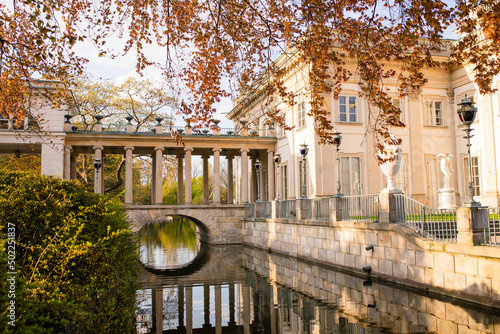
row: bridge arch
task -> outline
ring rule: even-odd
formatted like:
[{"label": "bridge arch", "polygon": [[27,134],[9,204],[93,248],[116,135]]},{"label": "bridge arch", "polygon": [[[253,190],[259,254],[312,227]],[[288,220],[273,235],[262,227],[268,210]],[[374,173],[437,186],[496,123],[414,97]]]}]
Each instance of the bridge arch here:
[{"label": "bridge arch", "polygon": [[155,222],[165,221],[167,216],[175,216],[188,217],[197,225],[200,237],[200,241],[212,244],[237,244],[242,242],[241,230],[242,224],[241,220],[244,216],[244,205],[128,205],[126,208],[128,219],[132,232],[138,232],[141,228],[147,224]]}]

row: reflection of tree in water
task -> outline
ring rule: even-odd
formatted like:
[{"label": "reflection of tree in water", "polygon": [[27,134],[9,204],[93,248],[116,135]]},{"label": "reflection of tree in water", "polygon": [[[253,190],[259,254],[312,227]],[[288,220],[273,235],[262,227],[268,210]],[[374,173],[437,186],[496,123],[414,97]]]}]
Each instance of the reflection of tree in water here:
[{"label": "reflection of tree in water", "polygon": [[166,221],[147,225],[142,228],[139,233],[139,245],[141,260],[144,264],[151,265],[156,268],[172,268],[181,266],[186,264],[193,260],[199,250],[199,244],[196,231],[196,225],[189,219],[185,217],[176,216],[170,218]]}]

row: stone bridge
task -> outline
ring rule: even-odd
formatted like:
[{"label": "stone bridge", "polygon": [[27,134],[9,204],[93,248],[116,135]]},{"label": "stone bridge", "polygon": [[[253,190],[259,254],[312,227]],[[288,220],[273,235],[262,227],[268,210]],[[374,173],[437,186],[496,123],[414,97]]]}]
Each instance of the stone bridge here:
[{"label": "stone bridge", "polygon": [[201,241],[212,244],[238,244],[242,242],[241,230],[242,226],[241,218],[245,216],[245,210],[244,205],[229,204],[187,205],[126,205],[127,214],[131,229],[134,233],[139,231],[145,225],[149,223],[166,221],[168,216],[181,216],[189,218],[197,225]]}]

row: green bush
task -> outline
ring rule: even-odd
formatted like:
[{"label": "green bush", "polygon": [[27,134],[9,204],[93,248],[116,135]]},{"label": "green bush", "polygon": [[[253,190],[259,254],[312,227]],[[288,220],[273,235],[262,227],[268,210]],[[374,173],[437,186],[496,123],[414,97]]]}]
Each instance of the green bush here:
[{"label": "green bush", "polygon": [[[136,257],[136,248],[122,207],[102,196],[88,192],[73,183],[50,177],[0,171],[0,230],[2,239],[7,239],[8,226],[15,226],[17,279],[16,284],[16,326],[14,332],[23,333],[127,333],[134,332],[135,292],[138,287],[138,263]],[[5,264],[5,247],[1,248],[0,263]],[[6,328],[2,318],[0,322],[0,332]],[[0,290],[6,288],[3,276]],[[5,306],[0,311],[3,318]],[[0,298],[2,304],[9,301]],[[7,333],[13,327],[7,326]]]}]

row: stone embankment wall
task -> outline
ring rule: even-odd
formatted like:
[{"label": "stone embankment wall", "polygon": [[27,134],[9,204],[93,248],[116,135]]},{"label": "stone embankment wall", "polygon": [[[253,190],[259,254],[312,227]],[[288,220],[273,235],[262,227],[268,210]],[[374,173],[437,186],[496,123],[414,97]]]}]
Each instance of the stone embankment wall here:
[{"label": "stone embankment wall", "polygon": [[[362,268],[370,265],[372,276],[436,292],[449,294],[462,299],[479,302],[485,305],[500,307],[500,251],[499,247],[471,246],[436,242],[421,237],[407,227],[398,224],[376,223],[316,221],[304,221],[276,219],[252,219],[243,219],[242,233],[243,243],[256,247],[368,275]],[[369,245],[373,245],[373,250],[365,250]]]},{"label": "stone embankment wall", "polygon": [[245,248],[243,256],[243,266],[265,277],[270,277],[272,282],[302,293],[315,300],[331,305],[335,305],[339,311],[334,313],[335,319],[326,323],[327,328],[338,329],[335,325],[340,323],[338,316],[346,317],[350,323],[366,328],[372,323],[376,323],[379,327],[390,328],[395,333],[426,333],[430,332],[447,333],[500,333],[499,317],[468,303],[447,302],[399,289],[380,283],[368,281],[364,278],[354,276],[331,270],[325,270],[320,266],[307,262],[299,261],[283,256],[267,253],[251,248]]}]

